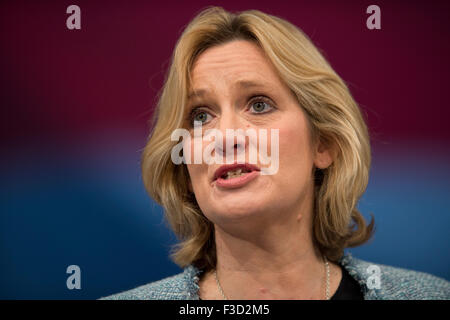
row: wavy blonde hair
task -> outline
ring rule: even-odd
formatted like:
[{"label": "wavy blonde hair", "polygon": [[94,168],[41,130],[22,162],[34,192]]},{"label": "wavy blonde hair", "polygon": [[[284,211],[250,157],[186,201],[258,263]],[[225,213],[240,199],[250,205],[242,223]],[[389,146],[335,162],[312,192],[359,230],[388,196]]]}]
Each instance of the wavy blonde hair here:
[{"label": "wavy blonde hair", "polygon": [[374,220],[368,225],[355,206],[367,187],[371,159],[369,137],[367,127],[360,111],[343,80],[339,77],[305,34],[289,22],[256,10],[245,11],[235,14],[218,7],[208,7],[197,15],[184,30],[176,45],[154,115],[151,133],[142,155],[142,169],[144,185],[152,198],[164,207],[167,220],[180,241],[172,253],[173,260],[181,267],[193,264],[200,268],[210,269],[215,267],[216,261],[214,226],[201,212],[193,194],[189,190],[189,175],[185,164],[175,165],[171,160],[171,149],[177,142],[170,139],[172,131],[183,126],[192,66],[196,58],[208,48],[234,40],[248,40],[258,45],[273,64],[281,77],[296,96],[300,105],[306,112],[313,142],[321,142],[332,147],[335,152],[333,164],[324,170],[314,170],[315,184],[313,223],[313,240],[318,249],[331,261],[339,260],[345,248],[364,244],[373,234]]}]

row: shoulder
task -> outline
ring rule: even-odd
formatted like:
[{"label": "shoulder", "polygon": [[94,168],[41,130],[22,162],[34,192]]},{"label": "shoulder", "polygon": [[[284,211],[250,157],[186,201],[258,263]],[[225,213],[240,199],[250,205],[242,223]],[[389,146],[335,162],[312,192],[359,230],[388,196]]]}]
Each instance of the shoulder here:
[{"label": "shoulder", "polygon": [[184,269],[182,273],[140,286],[136,288],[112,295],[100,298],[100,300],[190,300],[197,299],[198,291],[198,278],[199,270],[192,266],[189,266]]},{"label": "shoulder", "polygon": [[354,279],[358,281],[364,294],[365,299],[410,300],[446,300],[450,299],[450,282],[446,280],[426,273],[369,262],[352,257],[349,253],[340,260],[340,264],[345,268]]}]

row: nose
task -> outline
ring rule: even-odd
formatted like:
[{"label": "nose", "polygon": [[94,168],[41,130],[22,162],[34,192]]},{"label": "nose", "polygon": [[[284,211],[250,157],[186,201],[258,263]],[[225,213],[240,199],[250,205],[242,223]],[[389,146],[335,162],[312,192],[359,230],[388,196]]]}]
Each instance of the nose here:
[{"label": "nose", "polygon": [[242,120],[234,111],[226,111],[221,114],[218,124],[218,130],[222,133],[222,137],[221,141],[216,141],[216,149],[218,153],[219,151],[221,156],[225,156],[227,160],[225,161],[230,162],[236,160],[235,157],[244,157],[245,162],[245,154],[247,146],[247,141],[244,128],[245,126]]}]

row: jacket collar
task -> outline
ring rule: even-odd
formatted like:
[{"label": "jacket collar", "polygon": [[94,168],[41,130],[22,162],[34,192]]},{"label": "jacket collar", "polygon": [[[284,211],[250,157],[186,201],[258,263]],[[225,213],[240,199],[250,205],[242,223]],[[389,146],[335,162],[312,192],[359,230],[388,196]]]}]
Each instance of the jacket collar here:
[{"label": "jacket collar", "polygon": [[[345,268],[352,277],[357,281],[360,286],[363,293],[365,299],[377,299],[377,290],[373,289],[369,289],[367,285],[367,278],[371,275],[368,273],[368,269],[371,264],[361,260],[352,257],[351,253],[346,253],[339,259],[338,263],[341,267]],[[198,296],[199,286],[199,277],[202,271],[191,264],[184,269],[183,276],[185,280],[186,287],[185,289],[186,295],[186,299],[191,300],[199,300],[199,294]]]}]

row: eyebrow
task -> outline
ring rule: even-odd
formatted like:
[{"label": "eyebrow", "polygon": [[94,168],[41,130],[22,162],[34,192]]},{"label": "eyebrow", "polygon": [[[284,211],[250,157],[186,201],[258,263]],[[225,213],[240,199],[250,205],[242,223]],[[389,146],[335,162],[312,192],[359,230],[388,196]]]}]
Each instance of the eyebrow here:
[{"label": "eyebrow", "polygon": [[[236,86],[244,89],[253,88],[267,88],[268,86],[267,84],[256,81],[250,80],[241,80],[236,83]],[[189,100],[195,97],[202,97],[206,95],[208,91],[209,90],[203,89],[197,89],[190,92],[189,92],[188,96],[188,100]]]}]

